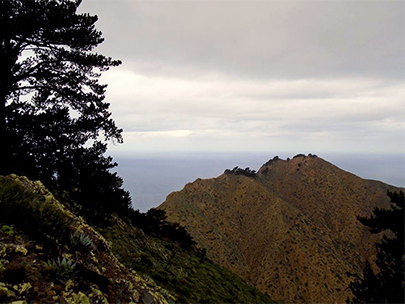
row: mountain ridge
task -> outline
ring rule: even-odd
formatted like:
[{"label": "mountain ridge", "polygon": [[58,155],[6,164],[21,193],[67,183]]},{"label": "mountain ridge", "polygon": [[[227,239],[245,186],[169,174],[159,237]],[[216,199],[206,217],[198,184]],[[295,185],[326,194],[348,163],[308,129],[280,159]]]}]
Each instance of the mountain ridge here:
[{"label": "mountain ridge", "polygon": [[250,169],[245,170],[247,176],[243,175],[243,170],[227,170],[220,176],[205,180],[198,179],[192,183],[187,184],[181,191],[171,193],[159,208],[165,210],[169,220],[179,223],[186,228],[200,246],[206,249],[208,257],[238,274],[252,283],[275,299],[290,302],[326,302],[343,301],[351,295],[347,287],[350,281],[348,274],[359,274],[366,259],[372,258],[375,253],[373,244],[380,236],[373,236],[357,220],[357,216],[369,216],[373,207],[386,207],[390,204],[385,192],[401,189],[378,181],[363,179],[341,169],[315,155],[299,155],[285,161],[276,157],[267,162],[254,175]]}]

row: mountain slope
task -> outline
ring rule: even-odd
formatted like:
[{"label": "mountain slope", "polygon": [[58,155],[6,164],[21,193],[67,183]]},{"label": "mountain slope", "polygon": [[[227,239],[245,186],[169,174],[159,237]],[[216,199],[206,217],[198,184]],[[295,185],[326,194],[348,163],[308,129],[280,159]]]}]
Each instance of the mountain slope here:
[{"label": "mountain slope", "polygon": [[149,235],[132,225],[133,221],[126,217],[111,214],[108,222],[104,221],[103,225],[91,226],[82,218],[70,210],[72,202],[60,201],[38,181],[31,181],[23,176],[0,176],[0,302],[29,303],[141,303],[145,304],[176,303],[274,303],[271,299],[236,275],[205,258],[202,252],[171,240]]},{"label": "mountain slope", "polygon": [[200,251],[197,255],[194,250],[183,248],[180,244],[149,235],[114,216],[112,226],[100,229],[102,233],[112,244],[112,250],[126,266],[145,276],[150,277],[158,284],[176,297],[176,303],[275,303],[268,296],[262,293],[232,272],[206,259]]},{"label": "mountain slope", "polygon": [[344,301],[351,293],[347,289],[350,279],[349,274],[359,273],[365,260],[373,256],[376,237],[371,235],[357,220],[356,215],[368,216],[375,206],[385,207],[389,205],[389,200],[386,194],[387,189],[396,191],[398,189],[377,181],[365,180],[342,170],[320,158],[313,156],[299,155],[290,160],[282,160],[277,157],[262,166],[254,178],[250,172],[245,172],[247,176],[230,171],[214,179],[203,180],[199,179],[185,186],[183,190],[170,194],[160,208],[165,210],[169,220],[179,223],[186,228],[201,247],[206,249],[208,257],[245,278],[264,292],[268,292],[271,297],[282,301],[307,303]]},{"label": "mountain slope", "polygon": [[38,181],[31,181],[24,177],[11,175],[0,177],[0,302],[43,303],[166,303],[174,298],[156,285],[143,278],[120,263],[111,251],[111,246],[107,240],[84,221],[69,210],[62,204]]}]

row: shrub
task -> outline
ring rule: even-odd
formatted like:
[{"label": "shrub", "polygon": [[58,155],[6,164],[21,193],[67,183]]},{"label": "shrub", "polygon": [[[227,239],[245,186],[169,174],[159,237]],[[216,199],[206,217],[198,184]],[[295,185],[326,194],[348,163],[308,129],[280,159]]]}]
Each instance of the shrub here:
[{"label": "shrub", "polygon": [[243,175],[249,177],[256,177],[257,174],[255,170],[250,170],[250,168],[248,167],[244,169],[240,168],[237,166],[231,170],[230,169],[226,169],[224,173],[226,174]]},{"label": "shrub", "polygon": [[12,236],[14,232],[13,229],[13,227],[7,225],[3,225],[0,230],[2,232],[8,235],[8,236]]},{"label": "shrub", "polygon": [[160,238],[166,238],[175,242],[180,243],[182,247],[190,249],[196,244],[191,236],[184,227],[181,226],[177,223],[172,223],[167,221],[166,211],[154,208],[152,208],[146,212],[148,213],[142,213],[137,210],[132,209],[128,211],[127,215],[133,225],[141,229],[146,233],[153,236]]}]

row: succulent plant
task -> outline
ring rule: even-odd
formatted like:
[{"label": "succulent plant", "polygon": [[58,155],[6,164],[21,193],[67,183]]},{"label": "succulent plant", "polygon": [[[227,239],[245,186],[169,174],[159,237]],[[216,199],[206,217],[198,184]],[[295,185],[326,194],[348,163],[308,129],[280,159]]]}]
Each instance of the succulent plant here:
[{"label": "succulent plant", "polygon": [[62,258],[58,257],[60,258],[49,260],[46,262],[44,262],[45,267],[52,271],[58,279],[63,279],[67,277],[74,272],[76,265],[74,262],[66,258]]},{"label": "succulent plant", "polygon": [[82,249],[88,250],[95,249],[95,246],[93,242],[90,237],[84,233],[75,232],[71,234],[70,235],[69,240],[70,238],[70,243],[73,249],[81,250]]}]

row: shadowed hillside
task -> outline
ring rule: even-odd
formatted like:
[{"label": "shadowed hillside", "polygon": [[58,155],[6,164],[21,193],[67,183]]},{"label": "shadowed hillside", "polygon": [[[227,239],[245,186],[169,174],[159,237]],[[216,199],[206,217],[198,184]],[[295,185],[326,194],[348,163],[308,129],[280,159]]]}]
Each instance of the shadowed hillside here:
[{"label": "shadowed hillside", "polygon": [[271,299],[230,271],[208,260],[201,251],[180,240],[174,240],[163,233],[163,227],[157,227],[163,236],[152,235],[145,229],[141,229],[131,224],[135,221],[127,217],[114,214],[109,214],[109,222],[99,226],[92,226],[71,210],[71,204],[66,201],[60,201],[38,181],[31,181],[24,177],[12,175],[0,177],[0,303],[137,303],[148,304],[171,303],[274,303]]},{"label": "shadowed hillside", "polygon": [[92,227],[62,204],[38,181],[31,181],[24,177],[12,175],[4,177],[0,175],[0,240],[0,303],[69,303],[167,303],[175,298],[160,287],[121,264],[112,251],[110,243]]},{"label": "shadowed hillside", "polygon": [[364,262],[374,254],[374,243],[379,236],[373,236],[357,219],[357,215],[368,216],[375,206],[386,207],[390,204],[386,193],[388,189],[394,191],[399,189],[377,181],[365,180],[342,170],[322,159],[311,155],[298,155],[292,159],[282,160],[277,157],[263,165],[258,172],[238,169],[226,170],[224,174],[216,178],[204,180],[199,179],[185,186],[183,190],[170,194],[160,208],[165,210],[169,219],[185,227],[201,247],[206,249],[208,257],[242,276],[275,299],[290,302],[312,303],[317,302],[342,302],[351,294],[347,287],[352,278],[348,275],[361,273]]}]

